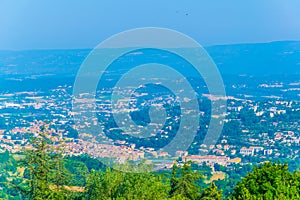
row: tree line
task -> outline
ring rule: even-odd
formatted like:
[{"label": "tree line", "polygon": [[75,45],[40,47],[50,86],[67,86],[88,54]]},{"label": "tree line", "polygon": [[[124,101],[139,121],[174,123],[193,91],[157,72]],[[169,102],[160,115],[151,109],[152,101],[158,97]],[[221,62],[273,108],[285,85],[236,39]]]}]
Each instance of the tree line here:
[{"label": "tree line", "polygon": [[[63,142],[60,146],[60,141],[49,138],[46,133],[41,133],[32,140],[32,148],[24,152],[25,157],[17,162],[19,167],[24,169],[23,177],[16,178],[12,179],[6,178],[0,172],[0,191],[5,187],[10,188],[9,194],[2,194],[2,199],[20,199],[41,200],[50,199],[66,200],[70,199],[79,200],[149,200],[155,199],[190,200],[210,199],[219,200],[223,199],[240,200],[265,199],[300,199],[300,175],[299,171],[289,172],[287,164],[267,162],[255,167],[255,168],[239,181],[233,190],[228,196],[224,196],[221,189],[217,188],[216,184],[213,182],[207,187],[203,187],[200,183],[203,179],[203,175],[197,170],[193,170],[191,162],[175,163],[170,172],[153,172],[151,166],[141,163],[138,165],[127,163],[114,166],[114,168],[105,167],[95,160],[87,157],[76,158],[72,157],[64,156],[64,151]],[[9,156],[5,151],[0,157],[9,163]],[[81,161],[85,159],[89,160],[87,165],[82,165]],[[14,164],[6,166],[13,168]],[[123,171],[129,171],[132,173],[127,173]]]}]

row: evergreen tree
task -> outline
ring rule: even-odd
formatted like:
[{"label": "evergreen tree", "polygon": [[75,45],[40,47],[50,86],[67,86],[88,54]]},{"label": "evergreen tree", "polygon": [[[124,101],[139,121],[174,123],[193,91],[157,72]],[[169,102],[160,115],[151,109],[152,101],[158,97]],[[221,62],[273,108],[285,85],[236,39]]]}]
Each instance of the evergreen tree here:
[{"label": "evergreen tree", "polygon": [[170,197],[175,197],[179,195],[185,198],[187,198],[193,200],[198,199],[200,195],[200,189],[196,186],[196,181],[200,179],[200,175],[197,173],[192,171],[190,165],[190,163],[185,162],[182,167],[177,166],[177,164],[174,164],[172,171],[172,176],[170,182],[171,187],[170,192]]},{"label": "evergreen tree", "polygon": [[53,185],[53,192],[57,193],[55,194],[57,195],[61,194],[61,196],[63,196],[68,193],[68,192],[65,187],[65,186],[69,185],[70,181],[72,177],[71,173],[66,169],[64,159],[61,153],[58,153],[52,156],[51,182]]},{"label": "evergreen tree", "polygon": [[66,193],[65,186],[70,184],[71,179],[72,177],[71,173],[67,170],[64,157],[63,158],[64,144],[63,140],[55,138],[58,140],[58,144],[56,144],[55,148],[52,144],[51,149],[51,164],[52,162],[51,169],[51,181],[53,184],[55,188],[53,189],[57,191],[57,192]]},{"label": "evergreen tree", "polygon": [[48,197],[50,190],[50,173],[51,169],[50,156],[48,150],[48,140],[42,132],[38,136],[33,139],[32,143],[33,149],[26,152],[26,158],[23,163],[28,170],[29,174],[29,179],[27,180],[28,184],[28,189],[29,189],[26,193],[27,199],[45,199]]},{"label": "evergreen tree", "polygon": [[23,183],[18,185],[17,189],[21,191],[27,199],[39,200],[40,199],[67,199],[68,193],[64,188],[66,184],[68,184],[70,173],[66,170],[63,157],[56,147],[54,148],[52,139],[44,128],[37,136],[32,139],[32,149],[25,152],[26,158],[21,163],[22,167],[25,167],[26,175],[25,183],[25,187]]},{"label": "evergreen tree", "polygon": [[214,182],[209,186],[211,187],[206,188],[203,192],[201,196],[201,199],[206,200],[221,200],[222,198],[222,190],[218,190],[218,189]]}]

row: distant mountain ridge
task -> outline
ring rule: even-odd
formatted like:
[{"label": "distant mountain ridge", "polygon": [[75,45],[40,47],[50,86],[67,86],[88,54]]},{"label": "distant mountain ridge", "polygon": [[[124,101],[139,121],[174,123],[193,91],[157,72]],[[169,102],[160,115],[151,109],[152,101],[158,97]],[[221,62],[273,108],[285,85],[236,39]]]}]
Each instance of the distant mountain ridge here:
[{"label": "distant mountain ridge", "polygon": [[[252,75],[295,75],[300,74],[300,41],[282,41],[278,42],[249,44],[237,44],[210,46],[204,47],[213,59],[223,75],[239,75],[243,74]],[[69,50],[41,50],[19,51],[0,51],[0,76],[14,76],[24,75],[28,76],[37,75],[62,75],[75,76],[77,71],[84,60],[91,50],[92,49],[71,49]]]},{"label": "distant mountain ridge", "polygon": [[213,59],[218,67],[222,74],[228,74],[235,75],[239,74],[258,75],[280,75],[278,74],[291,75],[300,74],[300,41],[281,41],[279,42],[262,43],[252,44],[242,44],[226,45],[210,46],[205,48]]}]

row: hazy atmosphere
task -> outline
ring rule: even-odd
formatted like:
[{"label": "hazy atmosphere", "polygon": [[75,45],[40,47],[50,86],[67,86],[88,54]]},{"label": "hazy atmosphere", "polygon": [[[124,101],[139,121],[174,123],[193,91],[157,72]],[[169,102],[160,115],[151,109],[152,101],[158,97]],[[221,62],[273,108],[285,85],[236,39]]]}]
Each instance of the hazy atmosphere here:
[{"label": "hazy atmosphere", "polygon": [[174,1],[170,0],[162,1],[155,0],[149,1],[130,0],[126,1],[100,1],[92,0],[88,1],[70,0],[59,1],[59,0],[48,1],[26,0],[15,1],[7,0],[0,0],[0,49],[8,50],[29,49],[45,49],[92,48],[105,39],[116,33],[130,29],[141,27],[163,27],[177,30],[191,36],[204,46],[237,43],[255,43],[286,40],[300,40],[300,14],[299,10],[300,4],[299,0],[275,0],[271,1],[261,0],[241,1],[237,0],[223,1],[198,1],[194,0],[182,1]]},{"label": "hazy atmosphere", "polygon": [[166,0],[0,0],[0,200],[300,200],[300,0],[190,0],[184,1]]}]

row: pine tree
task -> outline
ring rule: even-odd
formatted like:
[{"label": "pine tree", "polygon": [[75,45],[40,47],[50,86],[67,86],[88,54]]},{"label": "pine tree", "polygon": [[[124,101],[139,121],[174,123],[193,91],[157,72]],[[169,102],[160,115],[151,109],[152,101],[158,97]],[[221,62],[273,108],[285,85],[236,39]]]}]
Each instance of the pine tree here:
[{"label": "pine tree", "polygon": [[209,186],[211,187],[206,188],[203,192],[201,196],[201,199],[206,200],[221,200],[222,198],[222,191],[218,189],[214,182],[211,182],[213,183]]},{"label": "pine tree", "polygon": [[54,147],[55,146],[51,146],[51,161],[52,163],[51,168],[52,166],[51,173],[51,182],[54,184],[55,188],[54,188],[57,192],[61,192],[66,193],[65,186],[70,184],[71,178],[72,178],[72,174],[68,171],[66,167],[65,162],[63,155],[64,148],[64,144],[62,140],[59,140],[59,143]]},{"label": "pine tree", "polygon": [[68,192],[65,188],[66,185],[69,185],[70,181],[72,177],[71,173],[66,169],[64,159],[61,153],[58,153],[52,156],[52,162],[51,179],[51,183],[54,185],[53,190],[54,192],[58,193],[65,194]]},{"label": "pine tree", "polygon": [[176,189],[175,189],[178,183],[177,173],[178,167],[176,163],[172,166],[172,172],[170,182],[170,186],[171,188],[169,194],[171,197],[175,196]]},{"label": "pine tree", "polygon": [[32,143],[33,149],[26,152],[26,159],[21,164],[27,169],[29,174],[29,178],[27,181],[28,185],[28,189],[22,189],[28,199],[35,199],[33,200],[45,199],[49,196],[50,188],[50,173],[51,169],[50,156],[48,150],[48,145],[49,141],[46,137],[44,133],[40,133],[38,136],[33,139]]},{"label": "pine tree", "polygon": [[43,126],[42,131],[35,136],[31,141],[32,146],[31,150],[27,150],[25,153],[26,157],[21,163],[22,167],[24,167],[27,174],[25,181],[26,186],[17,186],[17,189],[23,193],[27,199],[39,200],[40,199],[66,199],[68,195],[68,191],[65,190],[65,187],[69,182],[71,176],[65,166],[64,159],[61,152],[64,148],[58,148],[54,147],[52,139],[47,132]]},{"label": "pine tree", "polygon": [[170,183],[171,187],[170,193],[170,197],[174,197],[179,195],[185,198],[187,198],[193,200],[198,199],[200,195],[200,190],[197,186],[195,182],[200,179],[200,175],[197,173],[192,171],[190,165],[190,163],[185,162],[182,167],[174,166],[173,165],[172,175]]}]

